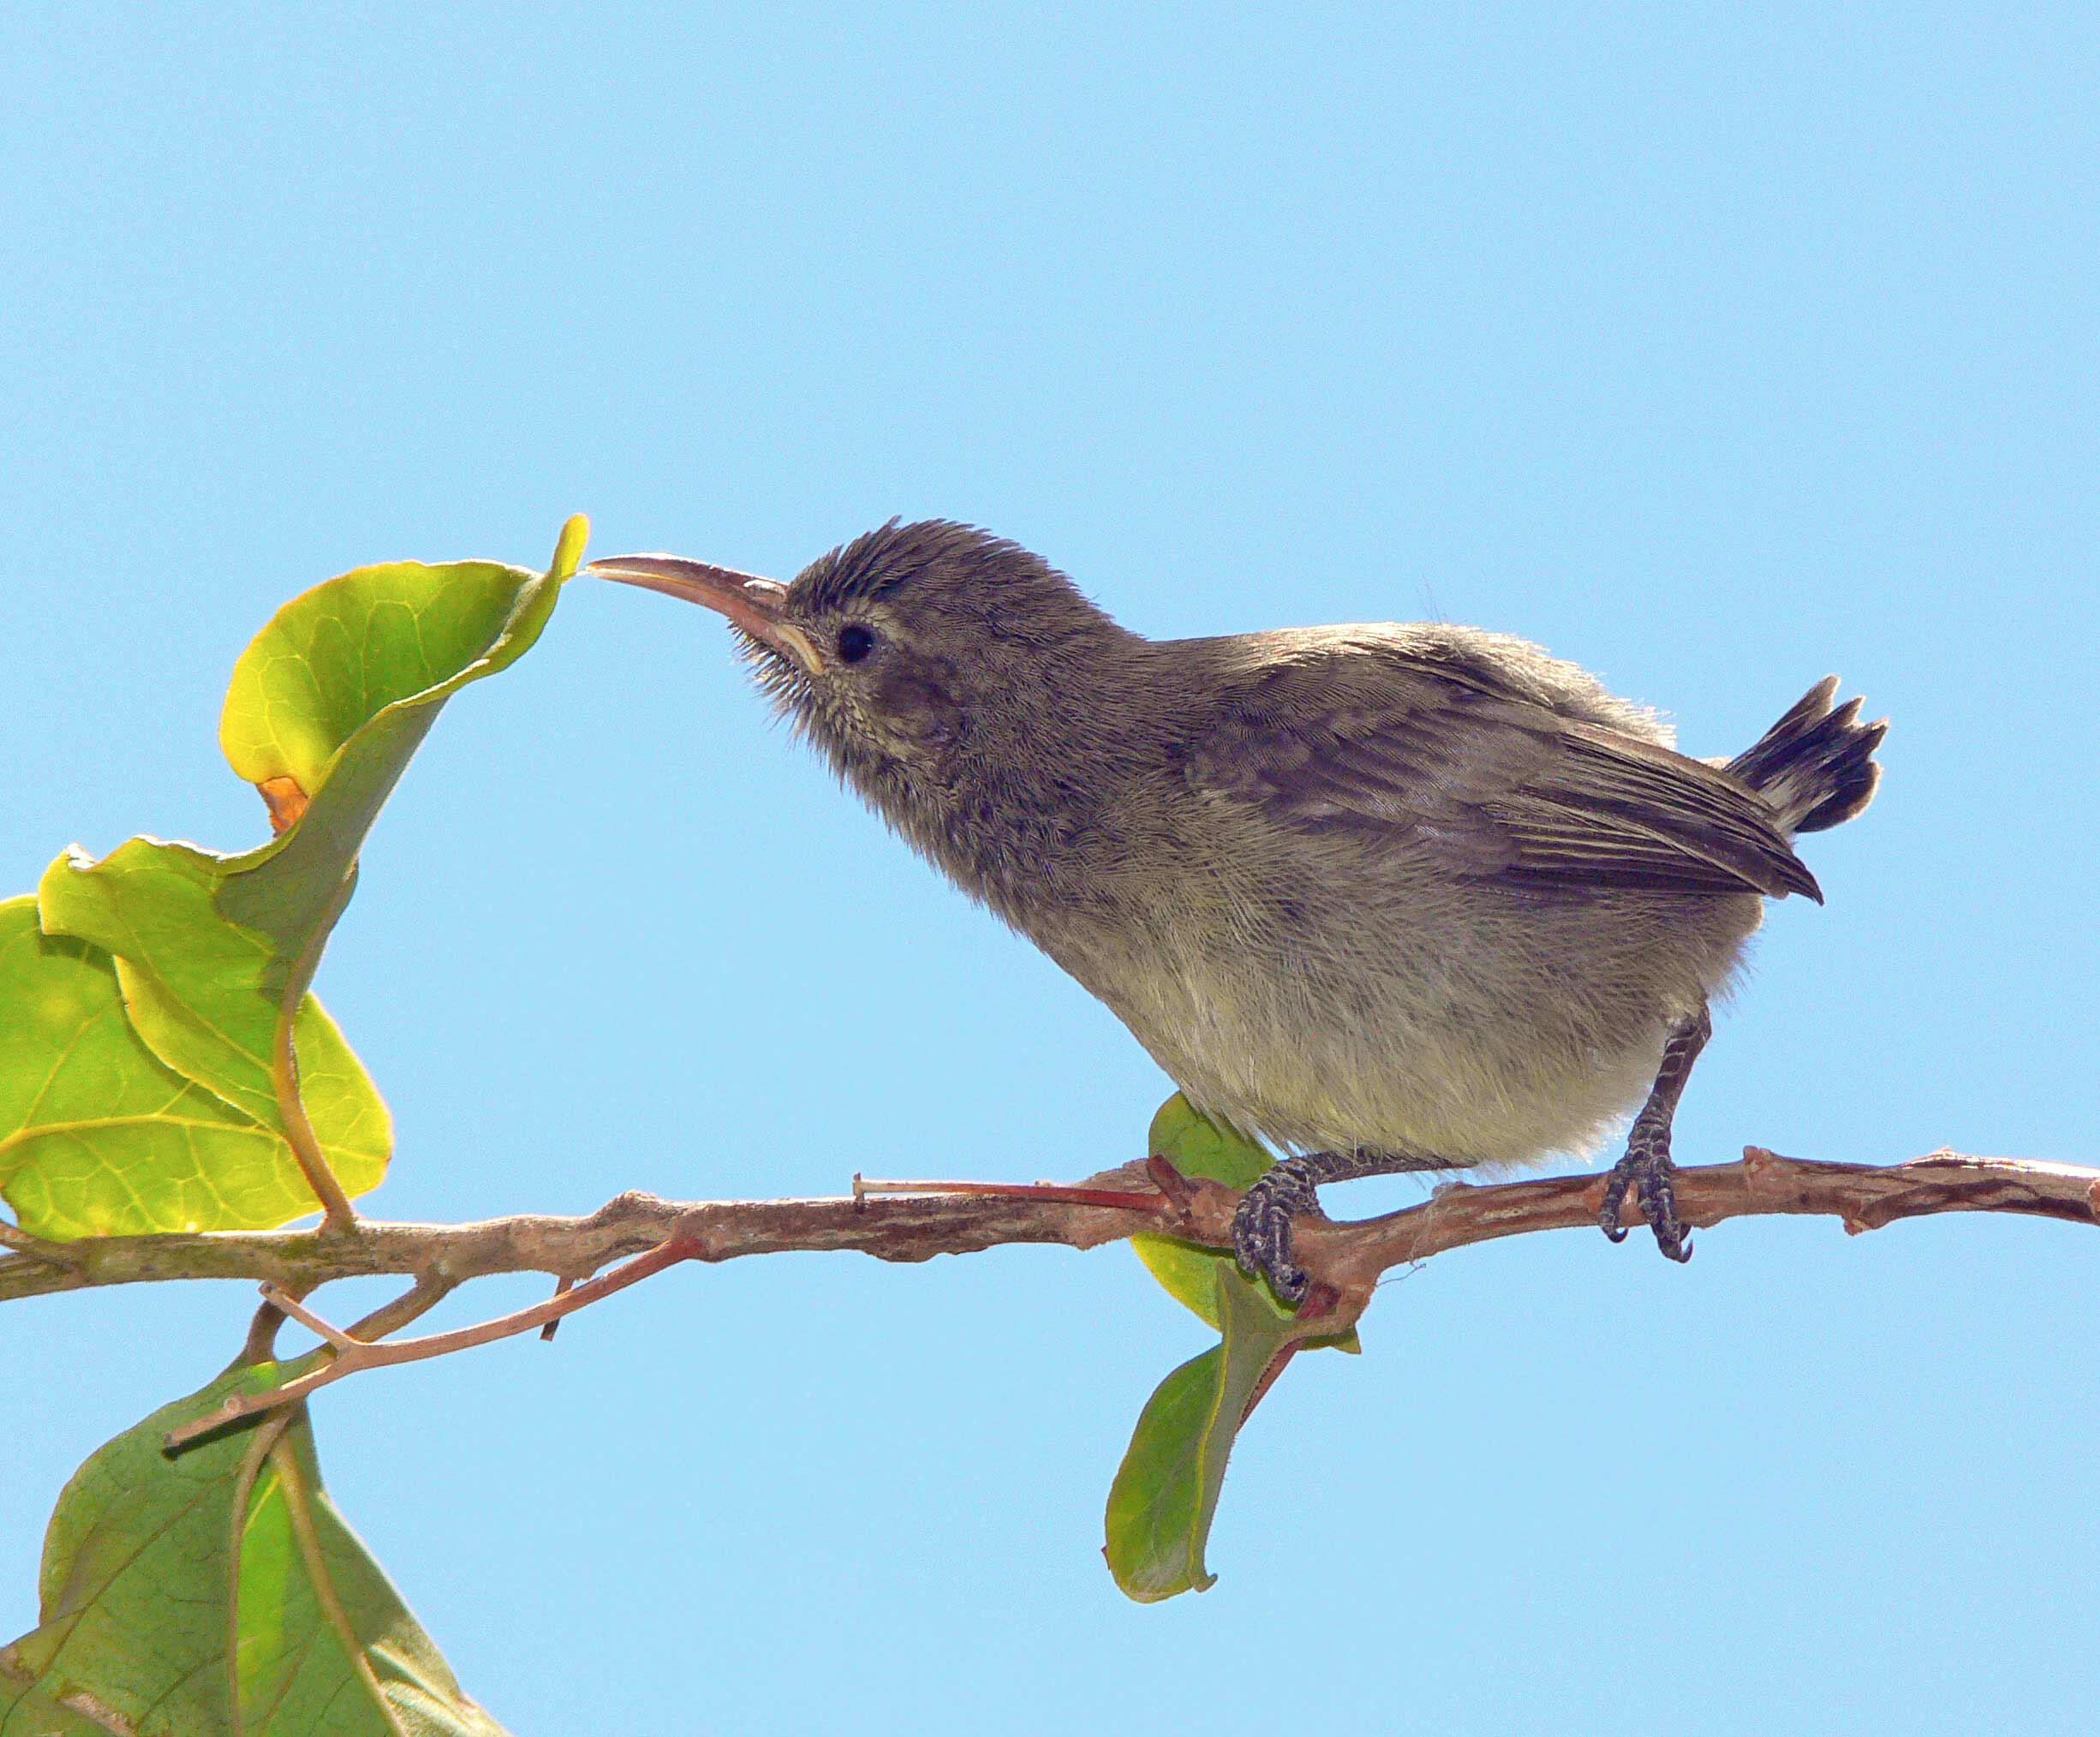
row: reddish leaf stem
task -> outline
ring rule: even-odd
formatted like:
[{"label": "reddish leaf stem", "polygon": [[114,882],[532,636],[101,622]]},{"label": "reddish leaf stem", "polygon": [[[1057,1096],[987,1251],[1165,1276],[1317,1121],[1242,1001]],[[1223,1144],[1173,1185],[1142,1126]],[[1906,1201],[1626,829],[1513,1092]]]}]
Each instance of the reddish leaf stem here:
[{"label": "reddish leaf stem", "polygon": [[525,1333],[590,1304],[703,1251],[693,1237],[675,1232],[665,1243],[571,1290],[507,1315],[445,1333],[403,1340],[369,1341],[355,1339],[314,1316],[273,1284],[262,1287],[267,1300],[321,1334],[337,1352],[332,1359],[282,1387],[259,1394],[231,1394],[218,1408],[168,1433],[164,1445],[172,1452],[248,1415],[274,1410],[302,1400],[316,1390],[362,1370],[433,1358]]}]

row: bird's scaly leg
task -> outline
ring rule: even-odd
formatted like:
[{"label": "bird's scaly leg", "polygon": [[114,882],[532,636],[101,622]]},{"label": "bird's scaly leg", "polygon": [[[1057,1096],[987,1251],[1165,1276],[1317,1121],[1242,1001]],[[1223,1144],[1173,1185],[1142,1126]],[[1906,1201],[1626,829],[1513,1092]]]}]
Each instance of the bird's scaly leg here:
[{"label": "bird's scaly leg", "polygon": [[1278,1161],[1248,1188],[1233,1221],[1232,1237],[1238,1265],[1249,1276],[1267,1275],[1280,1298],[1292,1303],[1302,1301],[1308,1291],[1309,1275],[1290,1260],[1292,1221],[1304,1215],[1322,1215],[1316,1195],[1317,1185],[1379,1174],[1462,1167],[1447,1161],[1416,1155],[1397,1155],[1360,1149],[1350,1152],[1318,1152],[1290,1156]]},{"label": "bird's scaly leg", "polygon": [[1615,1243],[1628,1234],[1620,1218],[1627,1189],[1635,1188],[1643,1216],[1653,1230],[1662,1254],[1679,1262],[1691,1258],[1690,1227],[1676,1215],[1672,1183],[1671,1137],[1673,1115],[1695,1060],[1713,1032],[1709,1012],[1703,1004],[1697,1016],[1673,1029],[1666,1043],[1656,1081],[1630,1131],[1626,1150],[1608,1174],[1599,1222],[1606,1235]]}]

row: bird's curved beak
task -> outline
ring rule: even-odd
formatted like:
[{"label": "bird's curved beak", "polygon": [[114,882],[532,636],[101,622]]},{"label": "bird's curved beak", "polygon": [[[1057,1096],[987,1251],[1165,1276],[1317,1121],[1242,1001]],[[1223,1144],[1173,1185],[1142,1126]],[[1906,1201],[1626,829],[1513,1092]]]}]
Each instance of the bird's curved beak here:
[{"label": "bird's curved beak", "polygon": [[779,582],[680,557],[656,552],[608,558],[590,562],[585,570],[601,577],[663,593],[713,610],[746,633],[790,656],[812,676],[823,673],[824,661],[809,636],[784,618],[787,588]]}]

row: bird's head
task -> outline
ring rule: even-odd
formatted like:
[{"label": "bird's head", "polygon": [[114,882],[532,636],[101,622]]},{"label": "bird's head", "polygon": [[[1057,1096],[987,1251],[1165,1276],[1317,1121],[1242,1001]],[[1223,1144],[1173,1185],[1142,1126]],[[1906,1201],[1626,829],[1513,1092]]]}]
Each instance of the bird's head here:
[{"label": "bird's head", "polygon": [[1005,768],[1054,749],[1108,659],[1136,642],[1039,557],[971,526],[931,521],[881,527],[817,559],[788,584],[659,553],[614,558],[591,564],[598,575],[682,597],[724,614],[737,633],[760,683],[793,723],[829,755],[840,773],[897,820],[904,804],[941,800],[976,767]]}]

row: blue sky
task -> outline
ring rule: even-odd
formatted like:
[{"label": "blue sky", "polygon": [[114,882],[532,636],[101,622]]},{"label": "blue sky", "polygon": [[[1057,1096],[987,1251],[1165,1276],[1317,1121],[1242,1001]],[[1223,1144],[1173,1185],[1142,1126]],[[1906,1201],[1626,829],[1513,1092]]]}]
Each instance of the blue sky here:
[{"label": "blue sky", "polygon": [[[1680,1158],[1726,1159],[1751,1140],[1807,1156],[1894,1161],[1941,1146],[2100,1163],[2092,1093],[2095,606],[2100,30],[2086,9],[1828,10],[1767,8],[933,9],[212,10],[78,8],[1,21],[0,516],[12,548],[0,595],[0,893],[27,889],[59,848],[154,832],[232,849],[261,836],[261,807],[218,761],[212,731],[232,659],[283,597],[361,561],[478,554],[540,564],[567,512],[591,513],[597,552],[663,546],[779,576],[892,513],[975,520],[1043,552],[1128,624],[1158,634],[1431,615],[1522,632],[1673,714],[1691,752],[1737,750],[1829,669],[1895,719],[1876,807],[1805,850],[1829,904],[1778,907],[1679,1116]],[[1704,1233],[1689,1268],[1572,1233],[1459,1252],[1387,1285],[1356,1358],[1301,1358],[1240,1442],[1210,1552],[1217,1588],[1154,1609],[1125,1603],[1096,1556],[1106,1488],[1142,1398],[1204,1335],[1121,1251],[1011,1250],[913,1269],[804,1256],[674,1273],[537,1339],[338,1387],[315,1406],[331,1487],[474,1691],[516,1730],[1250,1730],[1280,1723],[1472,1732],[2090,1730],[2100,1685],[2076,1639],[2100,1622],[2100,1518],[2083,1497],[2100,1424],[2100,1241],[2059,1224],[1970,1217],[1846,1239],[1833,1221],[1760,1220]],[[1135,1155],[1166,1082],[1104,1010],[922,868],[763,718],[714,623],[645,594],[579,584],[530,659],[453,705],[382,822],[319,987],[394,1105],[401,1147],[373,1213],[413,1219],[590,1208],[628,1186],[694,1197],[837,1191],[851,1173],[1074,1175]],[[0,1317],[0,1631],[28,1627],[43,1518],[81,1458],[230,1354],[253,1299],[235,1286],[45,1300]],[[538,1295],[522,1280],[454,1299],[457,1321]],[[1399,1180],[1336,1195],[1346,1212],[1414,1197]]]}]

